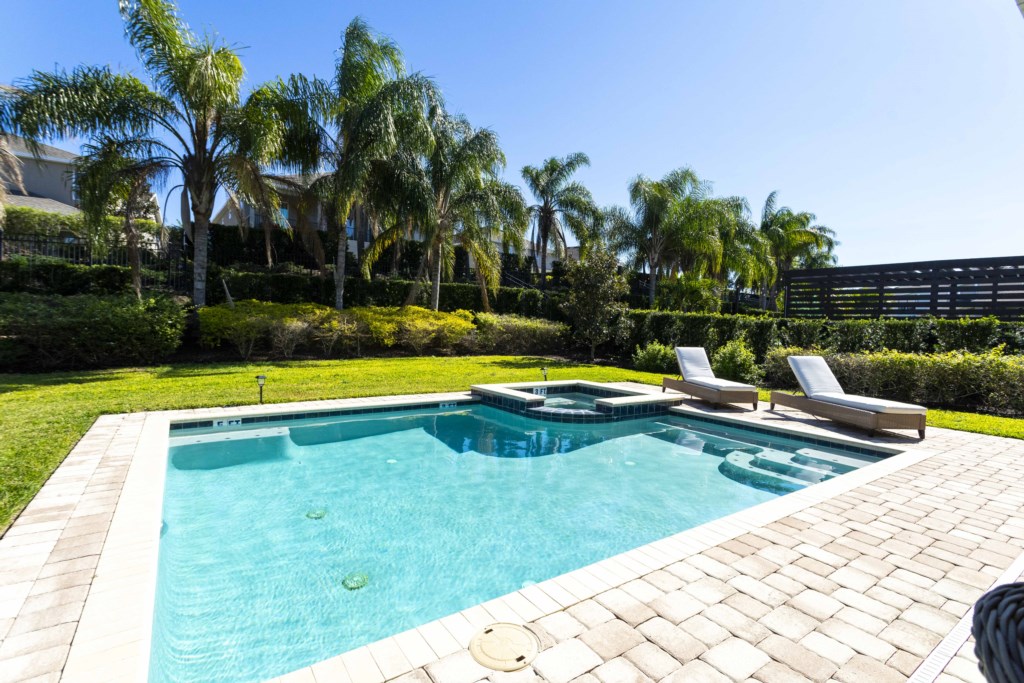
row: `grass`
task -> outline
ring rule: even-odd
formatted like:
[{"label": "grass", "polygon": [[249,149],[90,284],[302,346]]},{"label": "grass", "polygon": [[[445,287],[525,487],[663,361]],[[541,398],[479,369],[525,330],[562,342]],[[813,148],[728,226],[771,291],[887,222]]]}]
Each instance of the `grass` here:
[{"label": "grass", "polygon": [[[549,379],[584,379],[596,381],[634,381],[660,384],[662,375],[610,367],[568,363],[539,358],[489,356],[483,357],[362,359],[341,361],[300,361],[258,364],[243,363],[165,366],[150,368],[0,376],[0,531],[5,530],[98,416],[103,414],[200,407],[254,404],[257,394],[254,375],[267,374],[265,398],[268,403],[395,394],[466,390],[472,383],[539,380],[541,366],[549,367]],[[939,410],[929,411],[928,425],[1024,439],[1024,420]],[[762,392],[761,400],[768,402],[768,392]]]}]

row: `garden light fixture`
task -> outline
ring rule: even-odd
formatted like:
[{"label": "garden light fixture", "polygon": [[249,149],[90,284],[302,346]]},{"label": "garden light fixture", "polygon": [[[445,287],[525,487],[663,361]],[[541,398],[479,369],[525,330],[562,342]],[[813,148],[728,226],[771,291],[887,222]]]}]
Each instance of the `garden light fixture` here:
[{"label": "garden light fixture", "polygon": [[262,404],[263,402],[263,388],[266,380],[266,376],[261,374],[256,376],[256,381],[258,385],[259,389],[259,403]]}]

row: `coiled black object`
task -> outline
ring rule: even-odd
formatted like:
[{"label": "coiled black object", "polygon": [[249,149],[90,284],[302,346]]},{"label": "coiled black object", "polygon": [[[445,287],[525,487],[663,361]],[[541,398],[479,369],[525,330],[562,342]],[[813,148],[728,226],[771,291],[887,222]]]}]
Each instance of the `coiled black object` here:
[{"label": "coiled black object", "polygon": [[975,651],[981,672],[989,683],[1024,683],[1024,583],[1013,583],[1000,586],[983,595],[975,604],[972,626],[972,633],[976,641]]}]

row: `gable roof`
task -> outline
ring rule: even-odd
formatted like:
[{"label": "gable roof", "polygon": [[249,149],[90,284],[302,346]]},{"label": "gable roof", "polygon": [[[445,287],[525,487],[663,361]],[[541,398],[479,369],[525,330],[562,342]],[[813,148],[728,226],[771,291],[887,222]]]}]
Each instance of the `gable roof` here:
[{"label": "gable roof", "polygon": [[8,194],[4,201],[4,205],[13,206],[24,207],[58,214],[71,215],[80,213],[80,210],[75,207],[53,199],[28,195]]},{"label": "gable roof", "polygon": [[[80,155],[53,146],[41,143],[37,143],[37,151],[40,157],[47,160],[59,161],[69,163],[75,161]],[[33,153],[27,140],[18,136],[9,135],[4,136],[9,148],[15,156],[22,158],[36,158]]]}]

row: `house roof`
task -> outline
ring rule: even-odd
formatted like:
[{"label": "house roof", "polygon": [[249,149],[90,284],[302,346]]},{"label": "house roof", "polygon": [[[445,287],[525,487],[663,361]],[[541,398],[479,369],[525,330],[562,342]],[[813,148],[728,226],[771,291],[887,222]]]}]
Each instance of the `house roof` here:
[{"label": "house roof", "polygon": [[[39,157],[50,160],[59,161],[70,163],[76,160],[80,155],[47,144],[37,143],[37,150]],[[10,149],[16,157],[27,158],[35,158],[29,143],[26,139],[17,136],[9,135],[4,137]]]},{"label": "house roof", "polygon": [[7,205],[24,207],[44,211],[69,215],[80,213],[79,209],[72,206],[53,199],[41,197],[15,194],[8,194],[4,202]]}]

